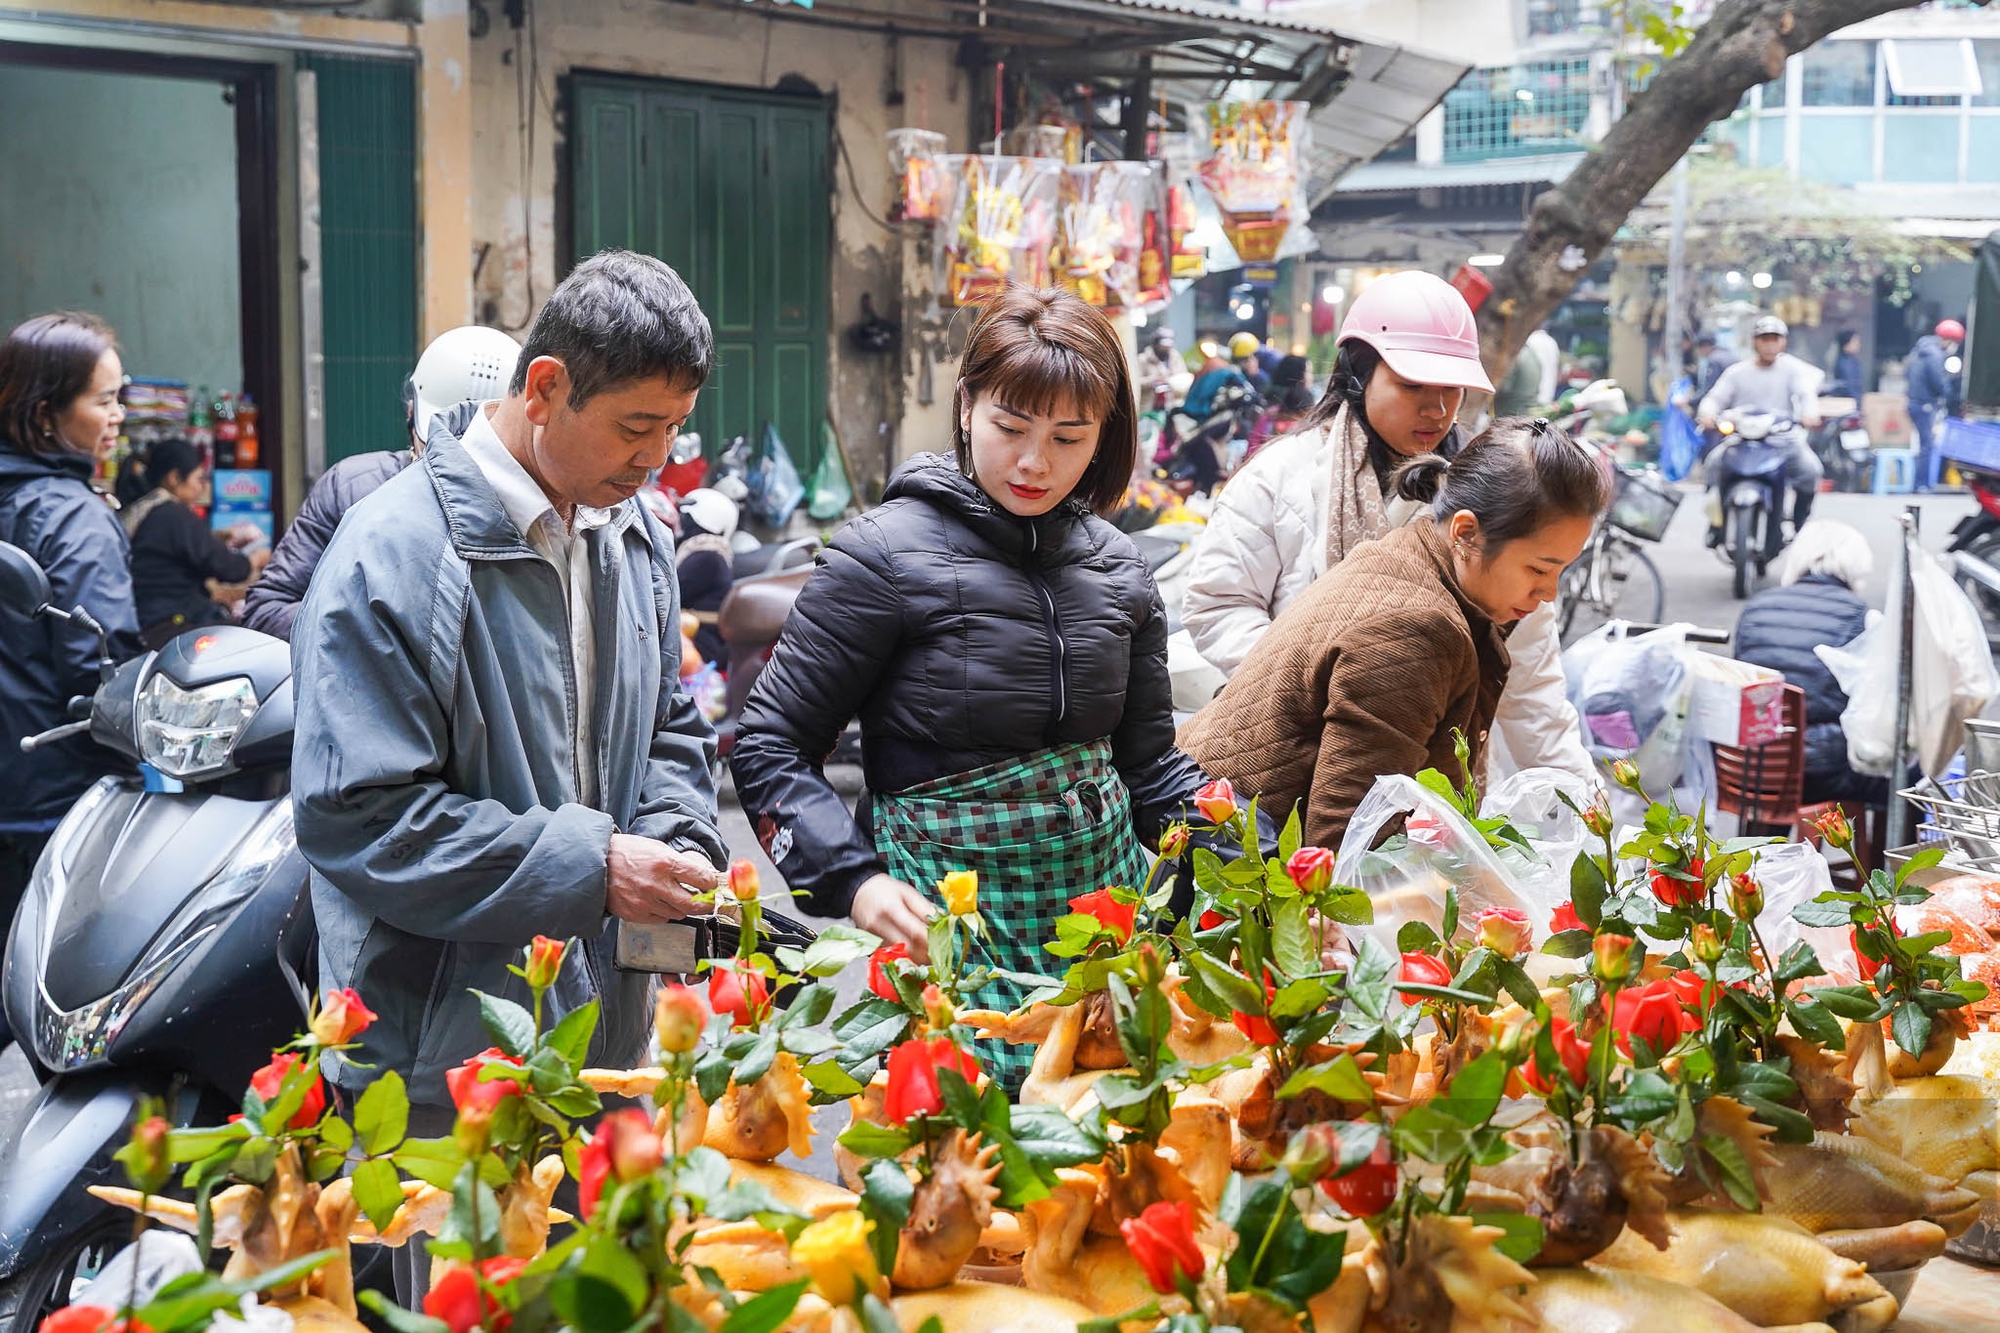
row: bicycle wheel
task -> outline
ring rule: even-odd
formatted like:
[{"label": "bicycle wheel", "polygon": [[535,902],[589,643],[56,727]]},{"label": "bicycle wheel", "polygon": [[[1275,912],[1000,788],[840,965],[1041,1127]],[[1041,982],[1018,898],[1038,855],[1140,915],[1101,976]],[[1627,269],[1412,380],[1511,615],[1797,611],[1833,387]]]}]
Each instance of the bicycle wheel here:
[{"label": "bicycle wheel", "polygon": [[1659,624],[1664,614],[1665,593],[1663,581],[1655,564],[1637,543],[1622,537],[1614,537],[1599,548],[1595,565],[1580,597],[1570,606],[1562,627],[1562,640],[1566,645],[1614,619],[1643,624]]}]

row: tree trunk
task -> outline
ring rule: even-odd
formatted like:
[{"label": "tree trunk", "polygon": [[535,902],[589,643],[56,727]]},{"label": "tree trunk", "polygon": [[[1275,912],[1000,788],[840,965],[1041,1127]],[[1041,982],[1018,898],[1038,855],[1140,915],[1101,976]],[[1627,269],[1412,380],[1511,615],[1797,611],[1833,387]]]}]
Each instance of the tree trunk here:
[{"label": "tree trunk", "polygon": [[1712,123],[1733,113],[1747,89],[1780,75],[1787,59],[1841,28],[1880,14],[1913,7],[1919,0],[1722,0],[1682,53],[1663,64],[1648,88],[1632,96],[1623,115],[1562,184],[1537,198],[1525,227],[1500,268],[1489,271],[1494,288],[1477,313],[1482,357],[1492,381],[1500,383],[1527,338],[1574,289],[1586,269],[1600,257],[1625,219]]}]

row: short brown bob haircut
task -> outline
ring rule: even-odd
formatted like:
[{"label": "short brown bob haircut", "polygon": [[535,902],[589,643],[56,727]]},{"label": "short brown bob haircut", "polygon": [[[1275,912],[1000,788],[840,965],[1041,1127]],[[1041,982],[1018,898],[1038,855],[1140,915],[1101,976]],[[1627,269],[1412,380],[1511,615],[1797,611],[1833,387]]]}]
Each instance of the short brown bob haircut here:
[{"label": "short brown bob haircut", "polygon": [[1072,494],[1101,516],[1114,511],[1123,501],[1133,474],[1137,450],[1137,415],[1129,366],[1119,335],[1105,315],[1069,291],[1008,285],[986,305],[970,332],[954,397],[953,426],[959,468],[971,476],[970,442],[960,418],[961,409],[988,391],[1015,409],[1035,415],[1050,415],[1063,408],[1079,411],[1102,423],[1096,454]]}]

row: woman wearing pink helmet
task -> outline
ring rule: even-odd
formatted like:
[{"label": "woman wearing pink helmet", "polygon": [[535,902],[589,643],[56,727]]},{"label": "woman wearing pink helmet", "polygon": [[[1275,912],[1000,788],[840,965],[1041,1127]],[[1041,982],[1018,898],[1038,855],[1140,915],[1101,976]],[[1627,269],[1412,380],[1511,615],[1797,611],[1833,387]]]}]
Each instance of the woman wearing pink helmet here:
[{"label": "woman wearing pink helmet", "polygon": [[[1225,675],[1233,674],[1273,620],[1317,578],[1360,546],[1407,522],[1421,508],[1389,494],[1389,477],[1403,460],[1427,454],[1452,456],[1461,444],[1456,418],[1466,390],[1493,391],[1480,359],[1473,313],[1454,287],[1428,272],[1406,271],[1375,280],[1356,297],[1339,332],[1339,350],[1325,394],[1297,433],[1272,442],[1247,463],[1224,488],[1191,558],[1182,621],[1200,655]],[[1545,606],[1521,621],[1508,638],[1513,664],[1494,724],[1491,773],[1541,765],[1564,769],[1593,784],[1597,781],[1562,679],[1559,638],[1551,609]]]}]

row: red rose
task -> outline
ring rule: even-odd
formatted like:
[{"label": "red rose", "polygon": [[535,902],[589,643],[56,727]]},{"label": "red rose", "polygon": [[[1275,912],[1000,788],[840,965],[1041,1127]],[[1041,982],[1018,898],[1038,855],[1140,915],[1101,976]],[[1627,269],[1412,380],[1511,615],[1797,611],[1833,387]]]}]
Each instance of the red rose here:
[{"label": "red rose", "polygon": [[1205,1270],[1205,1257],[1195,1241],[1193,1205],[1184,1200],[1177,1203],[1157,1202],[1150,1205],[1137,1216],[1120,1222],[1119,1228],[1127,1247],[1156,1293],[1175,1294],[1182,1278],[1191,1283],[1199,1281]]},{"label": "red rose", "polygon": [[[295,1052],[275,1053],[269,1063],[251,1076],[250,1087],[268,1107],[277,1100],[287,1076],[301,1064],[301,1056]],[[292,1129],[304,1129],[317,1123],[325,1111],[326,1101],[323,1083],[316,1071],[312,1076],[300,1108],[286,1124]]]},{"label": "red rose", "polygon": [[42,1320],[38,1333],[152,1333],[144,1322],[134,1321],[129,1325],[125,1321],[117,1319],[115,1311],[98,1305],[72,1305],[56,1311]]},{"label": "red rose", "polygon": [[1286,873],[1303,893],[1318,893],[1330,886],[1336,859],[1335,854],[1326,848],[1307,846],[1299,849],[1286,863]]},{"label": "red rose", "polygon": [[557,940],[537,934],[529,947],[525,978],[532,989],[539,992],[547,989],[554,984],[559,974],[567,948],[567,940]]},{"label": "red rose", "polygon": [[868,972],[868,990],[879,998],[892,1002],[900,1002],[900,996],[895,985],[895,974],[888,965],[896,960],[909,960],[910,954],[906,944],[898,942],[880,946],[871,955]]},{"label": "red rose", "polygon": [[[1886,964],[1886,958],[1870,958],[1863,952],[1858,927],[1850,927],[1850,941],[1856,961],[1859,976],[1863,981],[1872,982],[1878,973]],[[1892,920],[1881,927],[1893,936],[1897,933]]]},{"label": "red rose", "polygon": [[1211,909],[1203,911],[1198,921],[1198,930],[1205,931],[1215,929],[1225,924],[1228,918],[1218,911]]},{"label": "red rose", "polygon": [[1442,959],[1426,953],[1416,952],[1407,952],[1401,955],[1401,979],[1404,983],[1440,986],[1450,986],[1454,978],[1451,969]]},{"label": "red rose", "polygon": [[1678,985],[1670,977],[1618,992],[1611,1017],[1618,1049],[1630,1056],[1633,1052],[1633,1039],[1644,1040],[1657,1057],[1666,1054],[1685,1032],[1694,1030],[1698,1023],[1684,1008],[1682,999],[1685,983]]},{"label": "red rose", "polygon": [[1705,901],[1706,891],[1701,881],[1704,874],[1704,862],[1698,857],[1689,862],[1686,872],[1693,880],[1678,878],[1658,867],[1654,869],[1651,878],[1652,893],[1661,903],[1671,909],[1699,906]]},{"label": "red rose", "polygon": [[367,1008],[355,990],[348,988],[328,993],[311,1027],[313,1039],[323,1046],[339,1046],[351,1042],[378,1017]]},{"label": "red rose", "polygon": [[1474,920],[1474,930],[1479,943],[1504,958],[1511,959],[1528,950],[1533,944],[1531,924],[1526,914],[1515,908],[1495,906],[1481,911]]},{"label": "red rose", "polygon": [[1195,803],[1200,813],[1214,825],[1226,824],[1237,812],[1236,800],[1232,785],[1225,779],[1215,779],[1202,787],[1196,792]]},{"label": "red rose", "polygon": [[1395,1201],[1399,1184],[1398,1169],[1392,1158],[1388,1139],[1385,1133],[1366,1162],[1341,1175],[1328,1177],[1320,1182],[1320,1187],[1349,1217],[1366,1218],[1382,1213]]},{"label": "red rose", "polygon": [[916,1116],[937,1114],[944,1109],[938,1073],[940,1068],[954,1069],[970,1084],[980,1071],[979,1061],[962,1051],[946,1036],[927,1040],[907,1040],[890,1052],[887,1064],[888,1084],[884,1106],[886,1116],[895,1124],[904,1124]]},{"label": "red rose", "polygon": [[485,1051],[466,1060],[458,1067],[448,1071],[445,1076],[448,1091],[457,1110],[461,1114],[474,1110],[490,1113],[506,1098],[520,1095],[521,1085],[510,1079],[480,1080],[481,1071],[488,1063],[505,1063],[519,1066],[522,1062],[516,1057],[506,1055],[498,1047],[490,1047]]},{"label": "red rose", "polygon": [[[1274,1046],[1280,1042],[1281,1036],[1268,1016],[1236,1011],[1232,1013],[1232,1022],[1243,1035],[1254,1043],[1261,1046]],[[1267,1006],[1275,998],[1276,987],[1266,975],[1265,990]]]},{"label": "red rose", "polygon": [[711,972],[708,993],[710,1009],[717,1014],[730,1014],[733,1027],[749,1027],[760,1021],[769,1008],[768,986],[762,974],[748,968],[730,964],[719,965]]},{"label": "red rose", "polygon": [[1572,930],[1581,930],[1586,928],[1575,910],[1572,902],[1565,901],[1556,908],[1549,922],[1551,934]]},{"label": "red rose", "polygon": [[[422,1303],[424,1313],[445,1322],[453,1333],[467,1333],[481,1325],[483,1317],[491,1316],[491,1333],[504,1333],[511,1323],[511,1314],[491,1296],[482,1291],[472,1268],[463,1263],[451,1265],[430,1288]],[[479,1272],[493,1287],[504,1287],[516,1279],[527,1264],[524,1260],[502,1256],[486,1260],[479,1266]]]},{"label": "red rose", "polygon": [[[1559,1061],[1572,1080],[1580,1085],[1585,1081],[1590,1051],[1590,1043],[1584,1039],[1567,1018],[1559,1014],[1552,1016],[1549,1030]],[[1531,1088],[1545,1096],[1554,1091],[1554,1078],[1544,1078],[1532,1060],[1520,1070],[1524,1082]]]},{"label": "red rose", "polygon": [[606,1115],[579,1154],[579,1202],[584,1218],[593,1216],[600,1202],[606,1180],[611,1177],[626,1183],[656,1171],[663,1161],[664,1148],[649,1119],[641,1110],[627,1108]]},{"label": "red rose", "polygon": [[1092,916],[1113,933],[1121,945],[1129,941],[1135,928],[1136,916],[1136,904],[1116,902],[1110,888],[1102,889],[1070,899],[1068,905],[1073,912]]}]

